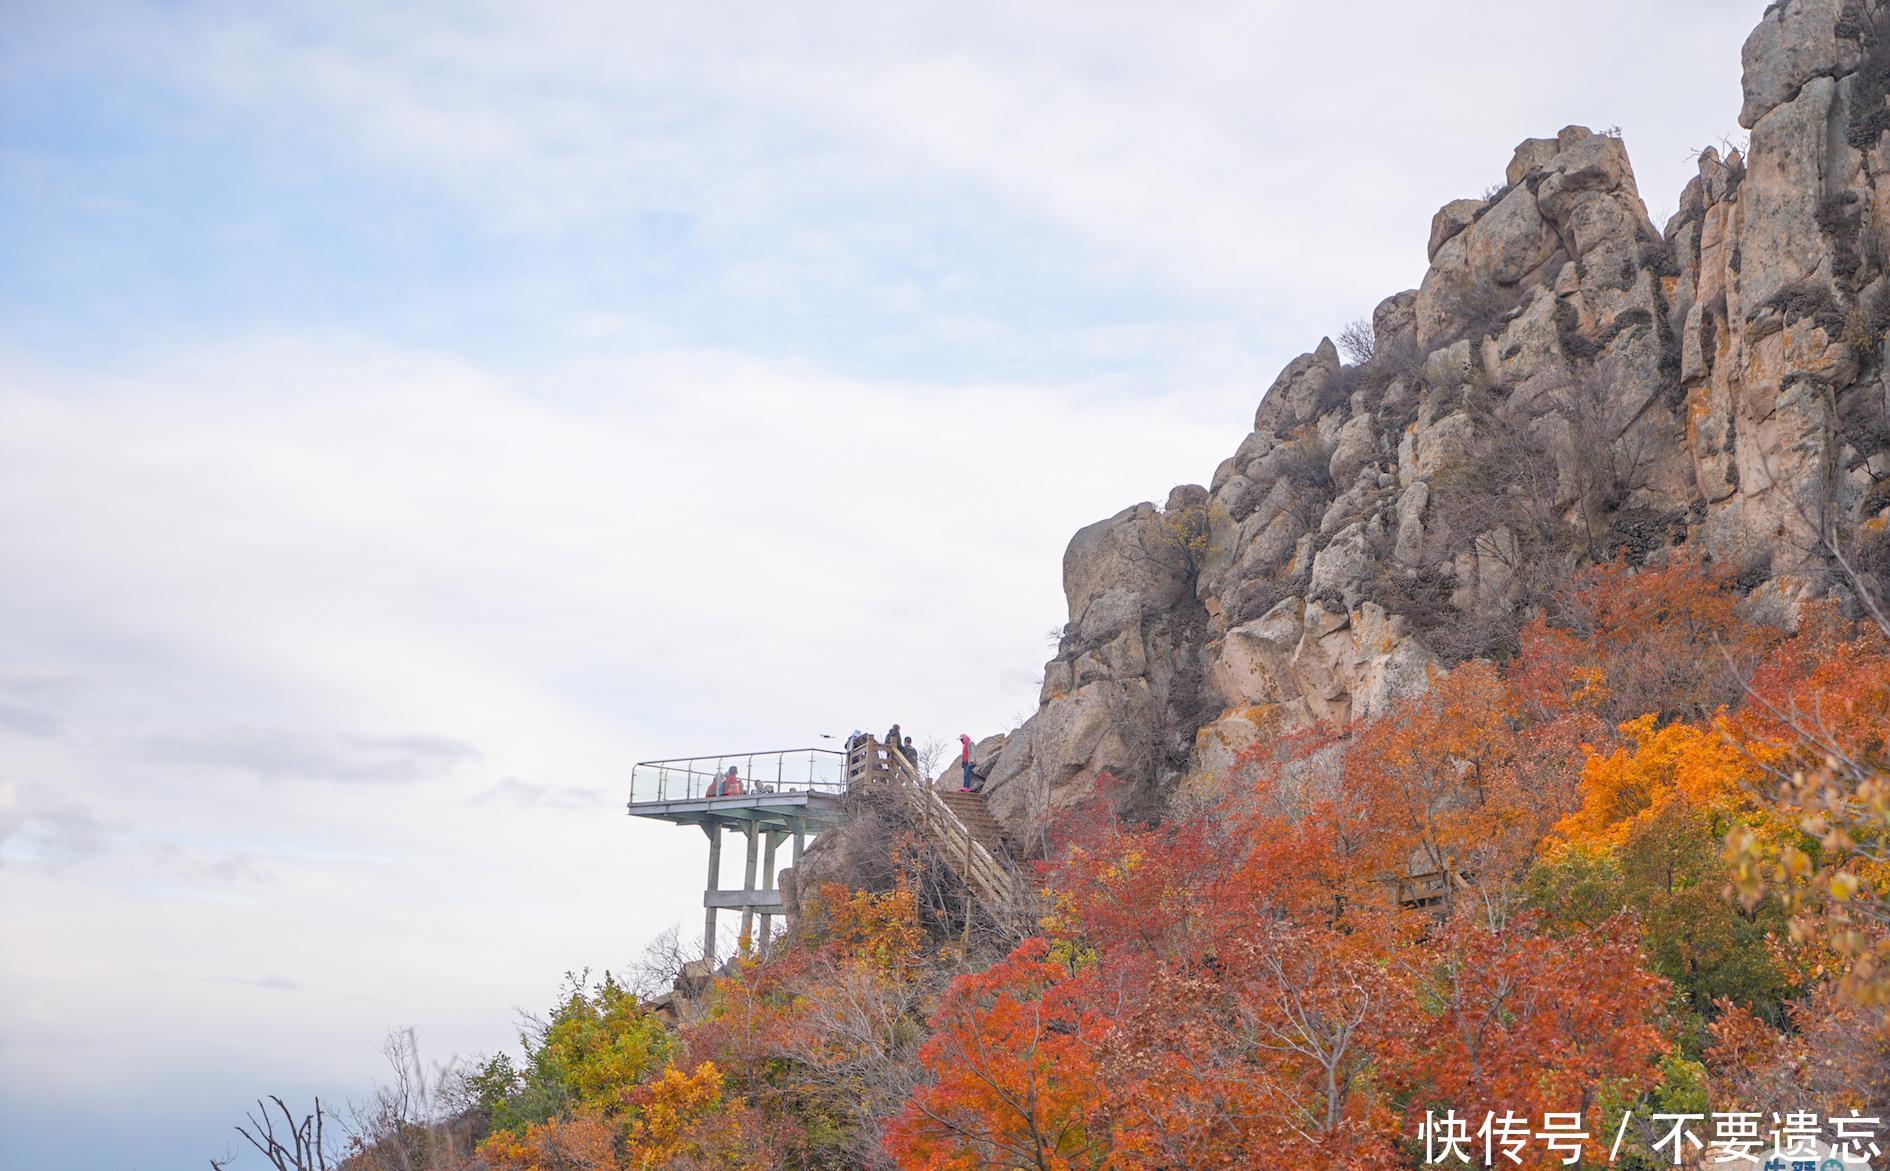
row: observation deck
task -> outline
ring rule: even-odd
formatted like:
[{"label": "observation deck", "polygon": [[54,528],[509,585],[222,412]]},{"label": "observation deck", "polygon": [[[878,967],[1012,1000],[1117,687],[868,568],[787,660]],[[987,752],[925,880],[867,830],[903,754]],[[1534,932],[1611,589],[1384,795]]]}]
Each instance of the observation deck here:
[{"label": "observation deck", "polygon": [[[793,833],[795,826],[823,828],[838,821],[840,800],[847,792],[846,755],[836,749],[798,748],[647,761],[634,764],[627,808],[631,815],[682,824],[740,829],[750,824],[765,830]],[[735,786],[727,784],[730,768],[735,769]]]},{"label": "observation deck", "polygon": [[[850,741],[845,752],[826,748],[781,749],[643,761],[633,767],[627,811],[630,815],[700,828],[709,839],[707,882],[704,893],[704,959],[714,967],[718,911],[740,911],[741,934],[765,954],[771,948],[775,915],[786,916],[786,906],[777,882],[777,853],[782,842],[791,842],[790,866],[798,866],[808,838],[844,820],[846,794],[870,786],[888,786],[902,794],[916,826],[975,898],[995,915],[1004,914],[1017,903],[1017,884],[1001,832],[977,793],[937,792],[898,748],[861,735]],[[722,886],[722,843],[727,832],[740,834],[745,844],[742,884],[735,889]],[[750,935],[759,919],[759,935]]]},{"label": "observation deck", "polygon": [[[633,766],[627,810],[629,815],[702,828],[709,841],[708,878],[704,894],[704,957],[714,959],[718,910],[740,911],[742,936],[749,937],[759,919],[758,947],[765,953],[771,947],[774,916],[786,914],[785,904],[776,881],[777,852],[782,842],[790,842],[790,866],[797,865],[808,839],[842,820],[842,799],[847,791],[846,754],[830,748],[793,748],[644,761]],[[734,890],[722,887],[722,847],[725,830],[740,834],[746,843],[742,885]]]}]

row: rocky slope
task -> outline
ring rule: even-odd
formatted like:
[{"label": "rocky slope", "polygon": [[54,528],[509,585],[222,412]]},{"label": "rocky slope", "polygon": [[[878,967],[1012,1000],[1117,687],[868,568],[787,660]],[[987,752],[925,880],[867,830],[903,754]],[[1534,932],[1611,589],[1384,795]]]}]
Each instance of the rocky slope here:
[{"label": "rocky slope", "polygon": [[1681,548],[1733,565],[1758,604],[1781,604],[1846,587],[1832,545],[1881,587],[1890,570],[1890,386],[1884,367],[1890,300],[1890,1],[1784,0],[1768,9],[1743,49],[1745,151],[1706,152],[1664,231],[1649,220],[1621,140],[1578,127],[1522,143],[1491,196],[1449,203],[1434,217],[1423,283],[1378,305],[1368,331],[1348,332],[1348,364],[1330,339],[1290,363],[1261,399],[1252,430],[1206,484],[1177,487],[1160,507],[1143,502],[1077,533],[1063,559],[1069,622],[1045,674],[1039,711],[1017,731],[981,745],[991,810],[1023,841],[1106,770],[1154,795],[1190,770],[1221,767],[1240,749],[1282,729],[1363,715],[1425,685],[1432,666],[1503,653],[1534,604],[1579,565],[1620,555],[1654,562]]}]

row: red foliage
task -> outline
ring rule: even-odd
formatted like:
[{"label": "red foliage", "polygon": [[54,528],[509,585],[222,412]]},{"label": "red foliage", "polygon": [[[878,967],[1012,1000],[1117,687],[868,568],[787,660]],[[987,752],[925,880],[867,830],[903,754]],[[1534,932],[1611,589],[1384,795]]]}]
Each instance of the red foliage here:
[{"label": "red foliage", "polygon": [[1109,1149],[1105,1091],[1098,1078],[1097,1052],[1109,1022],[1095,1002],[1093,976],[1050,958],[1049,944],[1034,938],[988,970],[953,981],[933,1019],[934,1034],[919,1055],[932,1080],[917,1091],[889,1129],[885,1148],[903,1167],[947,1171],[1016,1167],[1056,1171],[1106,1167]]},{"label": "red foliage", "polygon": [[1410,1002],[1385,1050],[1386,1083],[1412,1092],[1411,1111],[1456,1109],[1463,1116],[1495,1106],[1536,1117],[1547,1111],[1589,1110],[1603,1085],[1627,1098],[1655,1083],[1658,1060],[1670,1047],[1658,1024],[1668,982],[1646,971],[1632,924],[1619,921],[1557,938],[1533,932],[1520,922],[1496,929],[1473,917],[1452,920],[1405,960]]}]

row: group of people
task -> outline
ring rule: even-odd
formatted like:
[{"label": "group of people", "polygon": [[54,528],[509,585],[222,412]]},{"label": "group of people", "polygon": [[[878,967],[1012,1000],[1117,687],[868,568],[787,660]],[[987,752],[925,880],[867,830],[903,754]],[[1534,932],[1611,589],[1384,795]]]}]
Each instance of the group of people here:
[{"label": "group of people", "polygon": [[731,765],[725,773],[711,780],[705,793],[706,797],[733,796],[741,795],[747,790],[736,766]]},{"label": "group of people", "polygon": [[[961,747],[959,763],[961,771],[961,792],[973,792],[981,790],[984,779],[976,772],[973,757],[973,743],[968,735],[961,732],[958,737]],[[896,722],[890,726],[881,743],[891,749],[896,749],[917,773],[920,767],[919,753],[911,737],[903,734],[900,724]],[[847,739],[846,745],[849,755],[860,744],[870,739],[865,732],[857,730]]]},{"label": "group of people", "polygon": [[[726,771],[713,777],[706,787],[704,797],[719,797],[740,796],[750,792],[768,792],[767,787],[743,780],[736,766],[730,765]],[[960,748],[961,792],[976,792],[982,790],[983,778],[976,770],[973,758],[973,742],[967,734],[959,733]],[[899,723],[893,723],[881,743],[889,748],[897,750],[917,774],[920,768],[918,749],[909,735],[903,735]],[[846,741],[846,749],[849,755],[862,743],[871,739],[865,732],[856,730]]]},{"label": "group of people", "polygon": [[736,766],[730,766],[727,770],[710,781],[704,795],[708,797],[729,796],[739,796],[748,793],[771,793],[775,791],[773,787],[753,781],[743,781]]}]

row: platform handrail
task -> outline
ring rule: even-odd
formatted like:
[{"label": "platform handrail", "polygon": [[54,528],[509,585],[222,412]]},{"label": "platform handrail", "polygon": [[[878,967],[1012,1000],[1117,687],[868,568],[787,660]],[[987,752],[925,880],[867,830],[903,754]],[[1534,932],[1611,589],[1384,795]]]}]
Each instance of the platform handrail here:
[{"label": "platform handrail", "polygon": [[[641,761],[633,765],[628,805],[751,797],[775,793],[813,793],[839,797],[846,792],[845,752],[818,746],[709,754]],[[732,765],[741,784],[739,793],[719,793],[723,779]]]}]

